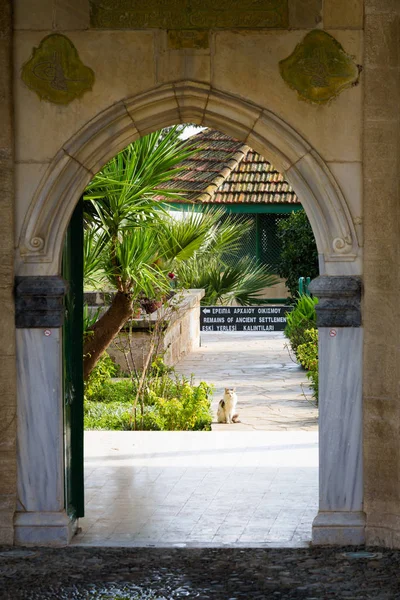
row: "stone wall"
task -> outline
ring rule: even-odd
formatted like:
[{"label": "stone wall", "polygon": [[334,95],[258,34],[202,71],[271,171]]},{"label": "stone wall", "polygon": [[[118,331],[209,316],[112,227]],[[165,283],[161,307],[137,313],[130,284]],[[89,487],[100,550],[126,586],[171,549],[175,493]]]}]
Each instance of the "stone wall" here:
[{"label": "stone wall", "polygon": [[[288,29],[216,27],[206,31],[168,31],[159,27],[117,30],[90,27],[89,0],[14,0],[14,108],[16,136],[15,149],[15,202],[16,240],[23,232],[27,214],[36,215],[40,226],[17,252],[17,273],[26,275],[57,274],[60,257],[34,256],[34,252],[51,245],[55,239],[61,240],[69,219],[56,221],[60,205],[28,211],[39,187],[71,207],[89,181],[110,155],[138,137],[163,125],[185,120],[185,115],[244,140],[285,171],[296,190],[312,197],[308,209],[319,227],[322,267],[329,275],[361,275],[360,246],[364,235],[365,266],[363,320],[365,331],[364,362],[364,476],[368,542],[400,546],[399,340],[398,307],[399,277],[399,182],[400,134],[399,109],[400,91],[399,68],[400,6],[398,0],[287,0],[288,11],[281,16]],[[11,521],[15,500],[15,380],[12,296],[12,159],[9,2],[2,0],[0,11],[1,107],[0,158],[2,193],[0,200],[0,289],[2,313],[0,332],[1,423],[5,423],[0,442],[0,541],[12,541]],[[316,106],[300,99],[281,77],[279,66],[316,26],[330,34],[363,69],[359,85],[345,89],[329,103]],[[22,80],[20,71],[47,34],[62,32],[75,46],[83,64],[94,71],[94,88],[66,106],[41,100]],[[332,192],[337,182],[345,200],[340,206],[348,216],[345,235],[327,236],[341,219]],[[356,259],[340,254],[356,231]],[[317,170],[321,163],[335,179],[331,188],[327,183],[326,171]],[[293,128],[295,135],[285,137],[283,123]],[[115,122],[107,125],[107,110],[113,112]],[[324,264],[324,257],[331,254],[334,243],[334,260]],[[179,81],[190,80],[183,95]],[[327,190],[320,204],[316,200],[321,189]],[[146,92],[137,102],[132,99]]]},{"label": "stone wall", "polygon": [[0,169],[0,302],[1,309],[0,328],[0,380],[1,384],[0,401],[0,543],[13,543],[13,519],[16,501],[16,388],[15,343],[13,285],[14,231],[13,149],[12,92],[12,40],[11,1],[3,0],[0,4]]},{"label": "stone wall", "polygon": [[[204,290],[189,290],[176,295],[177,301],[172,300],[173,308],[161,309],[150,315],[143,316],[138,320],[133,322],[133,326],[131,352],[136,368],[141,369],[150,349],[151,339],[150,329],[157,319],[167,318],[169,326],[161,337],[158,347],[158,355],[162,356],[165,363],[169,366],[174,366],[185,355],[200,346],[200,301],[204,294]],[[109,348],[108,352],[124,371],[126,370],[126,360],[121,349],[121,345],[127,344],[126,334],[120,334],[120,341]]]},{"label": "stone wall", "polygon": [[[353,1],[349,10],[347,0],[289,0],[288,5],[289,29],[241,29],[217,28],[201,32],[201,44],[193,31],[173,34],[160,28],[116,29],[89,28],[89,0],[62,2],[54,0],[15,0],[15,112],[18,135],[16,142],[16,191],[18,198],[16,231],[20,235],[27,209],[42,178],[56,155],[75,156],[75,147],[68,145],[68,140],[95,116],[116,103],[121,103],[121,126],[126,128],[125,145],[141,134],[158,128],[157,118],[146,120],[142,125],[123,100],[165,84],[189,79],[266,108],[294,128],[326,162],[340,186],[350,210],[356,230],[360,233],[362,180],[361,161],[363,79],[358,86],[347,88],[332,102],[318,106],[300,100],[296,91],[289,88],[279,72],[279,62],[289,56],[309,31],[321,26],[338,41],[358,65],[363,63],[363,41],[361,0]],[[21,79],[21,69],[44,38],[55,32],[63,33],[75,46],[83,64],[93,70],[95,79],[92,89],[66,106],[41,100]],[[272,141],[269,149],[260,146],[263,129],[268,127],[256,109],[251,105],[239,115],[232,106],[221,109],[218,95],[207,103],[208,115],[204,124],[218,128],[222,120],[215,115],[224,109],[224,130],[230,135],[243,138],[257,150],[267,152],[267,158],[276,162],[282,158]],[[103,164],[84,153],[76,157],[76,178],[84,185]],[[116,122],[114,139],[109,140],[108,148],[112,149],[114,144],[120,149],[122,133]],[[124,123],[128,119],[127,110],[139,131],[132,133]],[[233,124],[234,116],[241,121],[241,128]],[[171,123],[175,121],[173,107],[171,102]],[[303,192],[299,180],[297,190]],[[286,160],[281,167],[290,167]],[[69,192],[63,189],[59,195]]]},{"label": "stone wall", "polygon": [[367,516],[367,543],[400,547],[400,400],[399,394],[400,334],[399,310],[400,216],[399,172],[400,168],[400,59],[399,50],[400,28],[400,3],[396,0],[365,0],[365,37],[364,163],[365,167],[364,188],[365,236],[364,320],[365,330],[364,363],[364,413],[365,509]]}]

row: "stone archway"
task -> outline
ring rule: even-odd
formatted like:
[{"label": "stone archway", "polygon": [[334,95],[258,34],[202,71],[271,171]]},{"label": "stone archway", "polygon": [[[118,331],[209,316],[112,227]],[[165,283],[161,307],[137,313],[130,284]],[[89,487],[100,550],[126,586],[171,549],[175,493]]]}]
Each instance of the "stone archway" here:
[{"label": "stone archway", "polygon": [[[21,232],[17,260],[17,320],[18,400],[19,404],[18,483],[20,506],[16,519],[16,543],[64,543],[70,539],[73,527],[64,509],[63,478],[61,359],[62,286],[58,286],[64,235],[75,205],[86,185],[105,163],[128,144],[143,135],[172,124],[190,122],[212,127],[247,143],[269,159],[282,172],[294,188],[308,215],[316,238],[320,259],[320,277],[315,285],[320,299],[320,356],[322,365],[320,387],[321,432],[320,467],[320,511],[314,523],[313,538],[316,543],[361,543],[364,538],[364,523],[362,489],[362,416],[361,412],[362,332],[360,317],[360,296],[361,250],[346,201],[332,174],[318,153],[290,126],[268,110],[202,84],[185,81],[160,87],[113,105],[90,122],[65,143],[53,160],[39,185],[26,216]],[[42,328],[52,328],[53,335],[44,337]],[[32,415],[32,404],[38,413]]]},{"label": "stone archway", "polygon": [[360,274],[360,248],[351,216],[344,197],[331,172],[316,151],[284,121],[266,109],[199,83],[186,81],[178,83],[166,85],[115,104],[92,120],[65,143],[51,163],[38,188],[24,222],[19,242],[19,262],[17,273],[21,276],[32,272],[30,264],[42,265],[34,271],[44,275],[55,275],[59,273],[60,251],[63,237],[75,204],[85,186],[102,166],[129,143],[141,136],[166,126],[178,123],[192,122],[214,128],[245,142],[264,155],[280,170],[295,189],[307,213],[315,235],[319,252],[321,274],[343,274],[343,268],[336,263],[347,263],[346,274]]}]

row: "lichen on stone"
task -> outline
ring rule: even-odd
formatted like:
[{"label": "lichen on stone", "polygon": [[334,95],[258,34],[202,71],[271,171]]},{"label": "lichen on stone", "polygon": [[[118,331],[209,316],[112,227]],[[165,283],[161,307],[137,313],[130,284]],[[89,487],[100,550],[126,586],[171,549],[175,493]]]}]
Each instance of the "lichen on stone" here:
[{"label": "lichen on stone", "polygon": [[280,72],[282,77],[289,86],[297,91],[301,99],[318,104],[325,104],[349,87],[358,83],[360,71],[360,67],[355,63],[353,57],[347,54],[339,42],[329,34],[321,30],[313,30],[305,36],[302,42],[298,44],[291,55],[279,63]]},{"label": "lichen on stone", "polygon": [[51,34],[43,39],[37,48],[33,48],[32,57],[23,65],[21,77],[24,83],[42,99],[57,104],[66,104],[81,96],[87,91],[91,90],[94,82],[94,71],[83,64],[74,45],[66,36],[59,34]]}]

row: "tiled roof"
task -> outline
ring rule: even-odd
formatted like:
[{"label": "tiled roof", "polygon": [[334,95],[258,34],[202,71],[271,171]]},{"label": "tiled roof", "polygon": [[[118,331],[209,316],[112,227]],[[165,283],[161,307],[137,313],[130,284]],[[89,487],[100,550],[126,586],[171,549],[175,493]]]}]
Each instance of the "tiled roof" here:
[{"label": "tiled roof", "polygon": [[265,159],[245,144],[215,130],[207,129],[191,137],[188,142],[199,150],[196,154],[178,165],[184,169],[160,187],[164,189],[179,189],[182,194],[182,202],[192,201],[206,203],[300,203],[293,190],[280,173]]}]

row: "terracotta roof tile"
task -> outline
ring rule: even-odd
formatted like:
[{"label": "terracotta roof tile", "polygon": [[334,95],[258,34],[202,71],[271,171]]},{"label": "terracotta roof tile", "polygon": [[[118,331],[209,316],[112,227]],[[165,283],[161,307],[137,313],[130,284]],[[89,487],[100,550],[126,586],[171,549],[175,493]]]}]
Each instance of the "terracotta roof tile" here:
[{"label": "terracotta roof tile", "polygon": [[[200,149],[198,153],[178,165],[184,169],[167,182],[161,185],[161,189],[179,189],[182,194],[182,202],[191,201],[210,203],[300,203],[294,191],[279,172],[263,157],[248,146],[215,130],[206,129],[188,139],[188,143]],[[159,199],[164,199],[160,194]]]}]

